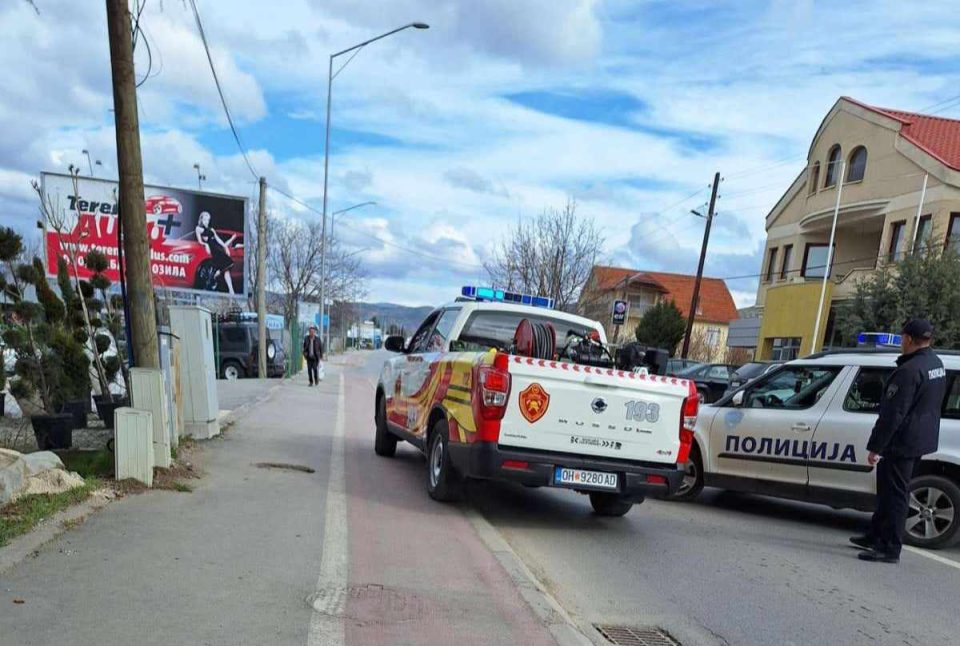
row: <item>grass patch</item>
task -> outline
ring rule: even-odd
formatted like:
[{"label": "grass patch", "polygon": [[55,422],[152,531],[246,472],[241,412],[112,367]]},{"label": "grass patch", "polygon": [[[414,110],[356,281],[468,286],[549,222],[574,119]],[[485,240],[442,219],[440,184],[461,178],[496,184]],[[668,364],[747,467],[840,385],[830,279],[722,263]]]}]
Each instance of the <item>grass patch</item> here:
[{"label": "grass patch", "polygon": [[193,488],[187,484],[179,482],[174,482],[171,488],[178,492],[193,492]]},{"label": "grass patch", "polygon": [[100,482],[94,478],[90,478],[82,486],[67,492],[56,494],[39,494],[27,496],[5,506],[0,511],[0,547],[5,546],[14,538],[30,531],[41,521],[64,509],[83,501],[88,498],[90,494],[100,486]]},{"label": "grass patch", "polygon": [[73,450],[57,452],[63,462],[67,471],[74,471],[80,474],[84,479],[91,478],[114,478],[114,455],[107,450],[87,451],[78,451]]}]

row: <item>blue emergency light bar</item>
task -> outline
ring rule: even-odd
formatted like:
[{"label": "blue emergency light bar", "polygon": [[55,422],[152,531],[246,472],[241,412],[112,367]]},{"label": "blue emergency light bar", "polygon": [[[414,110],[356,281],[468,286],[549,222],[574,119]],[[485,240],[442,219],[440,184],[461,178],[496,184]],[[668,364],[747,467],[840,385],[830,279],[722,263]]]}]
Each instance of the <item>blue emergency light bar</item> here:
[{"label": "blue emergency light bar", "polygon": [[461,293],[463,297],[472,299],[476,301],[489,301],[519,304],[552,309],[555,304],[554,299],[546,297],[505,291],[498,289],[485,287],[467,286],[463,286]]},{"label": "blue emergency light bar", "polygon": [[889,346],[900,346],[902,341],[902,336],[898,334],[877,332],[863,332],[858,335],[857,339],[858,345]]}]

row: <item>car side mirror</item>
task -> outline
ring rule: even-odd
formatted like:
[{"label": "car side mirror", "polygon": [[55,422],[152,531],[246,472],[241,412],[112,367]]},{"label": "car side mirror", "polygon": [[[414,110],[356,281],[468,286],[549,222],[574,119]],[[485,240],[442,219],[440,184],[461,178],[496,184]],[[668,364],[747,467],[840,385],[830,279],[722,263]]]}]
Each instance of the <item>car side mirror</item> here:
[{"label": "car side mirror", "polygon": [[739,407],[743,405],[745,394],[745,390],[741,390],[736,392],[731,399],[731,402],[734,406]]},{"label": "car side mirror", "polygon": [[384,342],[384,348],[391,352],[404,352],[405,348],[405,339],[401,336],[388,336]]}]

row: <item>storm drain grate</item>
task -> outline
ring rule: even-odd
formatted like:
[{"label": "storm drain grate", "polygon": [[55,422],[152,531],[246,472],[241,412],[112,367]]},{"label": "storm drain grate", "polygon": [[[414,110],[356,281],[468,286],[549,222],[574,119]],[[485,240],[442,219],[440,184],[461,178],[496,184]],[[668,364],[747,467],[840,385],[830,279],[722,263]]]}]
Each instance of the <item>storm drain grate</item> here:
[{"label": "storm drain grate", "polygon": [[596,625],[596,629],[611,643],[617,646],[681,646],[679,642],[672,638],[668,633],[657,627],[640,627]]}]

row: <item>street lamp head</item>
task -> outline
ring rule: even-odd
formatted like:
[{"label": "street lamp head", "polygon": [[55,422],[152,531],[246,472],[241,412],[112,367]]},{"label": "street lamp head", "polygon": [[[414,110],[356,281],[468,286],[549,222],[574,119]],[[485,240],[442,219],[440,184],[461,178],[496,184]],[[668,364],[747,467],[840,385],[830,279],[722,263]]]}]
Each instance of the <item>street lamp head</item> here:
[{"label": "street lamp head", "polygon": [[82,154],[89,154],[87,149],[83,149],[82,152]]},{"label": "street lamp head", "polygon": [[199,171],[200,167],[198,163],[195,163],[193,166],[193,168]]},{"label": "street lamp head", "polygon": [[424,29],[429,29],[429,25],[425,23],[421,22],[416,22],[411,24],[412,27],[423,30]]}]

